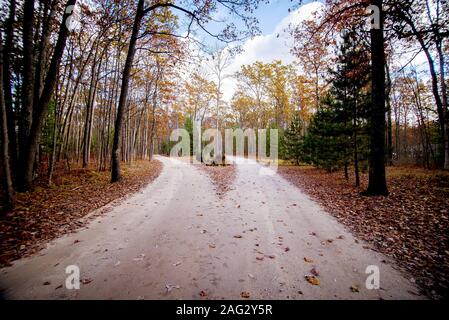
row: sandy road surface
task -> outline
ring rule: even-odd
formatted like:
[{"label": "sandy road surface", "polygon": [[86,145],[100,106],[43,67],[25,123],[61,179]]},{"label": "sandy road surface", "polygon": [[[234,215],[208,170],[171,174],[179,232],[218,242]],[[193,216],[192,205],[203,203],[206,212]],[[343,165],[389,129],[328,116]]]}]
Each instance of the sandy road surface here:
[{"label": "sandy road surface", "polygon": [[[366,248],[363,243],[359,243],[338,223],[298,189],[278,175],[259,175],[260,166],[253,163],[239,164],[237,178],[232,190],[222,199],[218,199],[207,176],[192,166],[180,161],[159,157],[165,166],[161,175],[150,185],[103,216],[92,221],[88,228],[53,241],[47,248],[34,256],[19,260],[11,267],[0,270],[0,286],[6,299],[241,299],[242,292],[248,292],[251,299],[414,299],[420,297],[413,294],[417,290],[404,275],[385,263],[385,257]],[[65,267],[73,264],[80,268],[82,282],[80,290],[68,290],[65,286]],[[380,290],[367,290],[365,268],[370,265],[377,265],[380,269]],[[318,273],[319,286],[306,282],[305,275],[310,275],[313,267]],[[358,287],[360,292],[351,292],[350,286]]]}]

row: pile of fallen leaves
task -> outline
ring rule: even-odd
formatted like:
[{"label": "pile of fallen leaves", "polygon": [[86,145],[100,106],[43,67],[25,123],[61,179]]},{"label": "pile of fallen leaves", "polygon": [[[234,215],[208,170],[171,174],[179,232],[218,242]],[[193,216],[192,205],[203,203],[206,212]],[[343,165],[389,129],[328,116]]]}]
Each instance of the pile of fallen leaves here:
[{"label": "pile of fallen leaves", "polygon": [[206,172],[216,188],[217,195],[221,198],[230,190],[233,182],[236,176],[236,169],[234,165],[226,165],[212,166],[201,164],[197,166]]},{"label": "pile of fallen leaves", "polygon": [[430,171],[414,168],[387,168],[388,186],[390,193],[389,197],[369,197],[361,196],[360,192],[366,189],[368,178],[366,174],[362,174],[362,184],[360,188],[354,187],[353,177],[347,182],[341,172],[330,173],[315,168],[286,166],[279,168],[279,172],[287,179],[302,189],[342,223],[348,227],[355,235],[371,244],[374,249],[396,260],[399,266],[403,267],[411,273],[413,277],[410,281],[415,281],[422,289],[424,294],[432,298],[448,298],[449,291],[449,174],[442,172]]},{"label": "pile of fallen leaves", "polygon": [[163,165],[157,160],[151,162],[147,161],[138,161],[130,165],[122,165],[123,177],[120,183],[110,184],[110,172],[101,172],[85,169],[76,169],[68,171],[60,168],[55,172],[52,185],[48,186],[44,179],[38,179],[32,192],[17,194],[15,210],[0,214],[0,267],[9,265],[11,261],[40,250],[46,243],[66,233],[74,231],[88,223],[81,219],[89,213],[114,201],[122,199],[129,194],[136,192],[153,180],[160,174]]}]

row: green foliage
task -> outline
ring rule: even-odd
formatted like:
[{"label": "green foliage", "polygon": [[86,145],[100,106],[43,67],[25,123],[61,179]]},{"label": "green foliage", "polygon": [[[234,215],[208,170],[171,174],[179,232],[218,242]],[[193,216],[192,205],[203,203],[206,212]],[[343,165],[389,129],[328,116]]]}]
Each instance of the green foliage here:
[{"label": "green foliage", "polygon": [[312,119],[307,136],[305,137],[304,148],[306,155],[304,159],[308,162],[318,167],[323,168],[329,171],[333,171],[341,168],[350,161],[351,151],[351,141],[348,135],[348,127],[341,115],[336,107],[336,101],[329,95],[325,98],[325,102],[317,112]]},{"label": "green foliage", "polygon": [[193,156],[193,122],[191,118],[192,117],[187,117],[185,121],[184,128],[189,133],[190,141],[190,155]]},{"label": "green foliage", "polygon": [[327,95],[322,99],[320,108],[313,117],[303,145],[304,159],[308,162],[327,170],[333,171],[352,164],[357,165],[356,170],[358,172],[359,161],[365,167],[368,150],[368,117],[370,104],[369,83],[369,59],[363,46],[359,41],[358,35],[353,32],[348,32],[343,35],[343,41],[337,61],[337,68],[331,72],[333,78],[331,87]]},{"label": "green foliage", "polygon": [[303,122],[298,112],[295,112],[294,117],[289,127],[285,132],[283,142],[284,140],[285,159],[295,161],[298,166],[303,157]]},{"label": "green foliage", "polygon": [[271,143],[271,130],[278,130],[278,158],[280,159],[284,159],[286,154],[284,142],[284,130],[280,127],[274,122],[268,127],[266,134],[266,150],[267,156],[271,157],[270,149]]},{"label": "green foliage", "polygon": [[42,144],[44,148],[44,152],[49,153],[52,151],[52,145],[54,129],[55,119],[55,111],[56,105],[54,101],[50,101],[49,105],[48,110],[47,116],[45,120],[42,132],[41,144]]}]

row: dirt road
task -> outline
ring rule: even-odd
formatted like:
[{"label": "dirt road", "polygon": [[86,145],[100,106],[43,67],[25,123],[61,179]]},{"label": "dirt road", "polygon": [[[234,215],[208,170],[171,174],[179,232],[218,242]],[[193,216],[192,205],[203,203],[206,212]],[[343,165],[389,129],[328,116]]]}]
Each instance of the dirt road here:
[{"label": "dirt road", "polygon": [[[0,284],[5,298],[18,299],[241,299],[242,295],[251,299],[417,299],[417,290],[404,274],[394,269],[385,257],[368,249],[364,243],[356,241],[344,228],[299,190],[278,175],[259,175],[260,166],[253,163],[239,164],[237,176],[233,189],[222,199],[218,198],[208,177],[192,166],[177,160],[159,157],[165,166],[161,175],[150,185],[103,216],[96,219],[86,228],[55,241],[37,255],[19,260],[11,267],[0,270]],[[69,290],[65,287],[66,269],[69,265],[79,266],[81,276],[81,289]],[[371,265],[378,266],[380,271],[380,290],[367,290],[365,269]],[[304,276],[315,274],[319,282],[314,285],[307,281]]]}]

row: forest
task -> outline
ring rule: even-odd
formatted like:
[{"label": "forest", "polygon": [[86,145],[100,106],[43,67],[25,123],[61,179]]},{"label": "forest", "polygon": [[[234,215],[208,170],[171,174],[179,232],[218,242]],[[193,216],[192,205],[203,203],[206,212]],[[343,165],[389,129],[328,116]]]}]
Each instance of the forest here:
[{"label": "forest", "polygon": [[[217,6],[228,7],[226,1],[206,1],[200,5],[180,7],[169,2],[156,2],[147,8],[144,1],[108,1],[80,2],[74,9],[75,1],[3,1],[2,6],[2,91],[6,126],[1,127],[9,140],[2,139],[2,146],[8,146],[2,160],[8,189],[28,191],[43,164],[47,169],[47,178],[50,185],[55,163],[65,162],[67,166],[94,166],[98,170],[112,170],[112,182],[120,180],[120,162],[129,163],[135,159],[151,159],[154,153],[168,153],[170,130],[184,126],[189,119],[201,119],[203,127],[277,128],[285,133],[281,146],[281,158],[310,163],[331,170],[354,166],[356,171],[367,168],[372,110],[374,79],[369,78],[371,62],[365,3],[356,1],[352,5],[337,1],[328,1],[326,9],[315,17],[289,29],[294,44],[291,49],[297,60],[290,65],[278,60],[269,63],[255,62],[232,74],[227,73],[235,47],[220,45],[207,49],[192,36],[197,28],[207,29],[208,20]],[[378,72],[385,75],[384,115],[373,127],[386,129],[377,133],[383,141],[387,164],[413,164],[430,168],[449,168],[447,112],[447,10],[445,1],[386,1],[384,22],[386,31],[381,40],[386,54],[378,60],[383,67]],[[250,11],[259,1],[240,1],[227,9],[249,27],[244,32],[236,30],[234,23],[224,23],[223,31],[209,35],[226,44],[258,32]],[[222,85],[226,77],[235,77],[238,86],[230,102],[223,99]],[[422,53],[427,57],[425,65],[416,65],[413,58]],[[71,32],[65,25],[69,23],[76,24]],[[205,50],[194,49],[195,44]]]},{"label": "forest", "polygon": [[[236,59],[245,55],[245,41],[262,35],[261,19],[255,12],[271,1],[257,0],[125,0],[0,0],[0,90],[1,168],[0,215],[6,217],[16,210],[23,210],[23,201],[36,190],[53,190],[61,187],[61,175],[70,180],[84,171],[105,182],[103,189],[123,181],[123,172],[146,163],[153,178],[159,174],[156,156],[168,156],[175,142],[169,139],[174,129],[186,129],[191,135],[193,123],[199,122],[202,130],[214,128],[224,133],[224,129],[277,129],[279,133],[279,161],[281,165],[317,168],[330,175],[338,175],[357,189],[352,194],[356,196],[389,196],[388,170],[412,168],[444,177],[449,169],[449,109],[448,104],[449,2],[444,0],[326,0],[318,2],[317,10],[283,28],[281,37],[285,37],[291,61],[280,58],[236,64]],[[290,0],[288,12],[293,12],[310,1]],[[441,187],[441,211],[446,216],[447,187]],[[217,181],[224,178],[218,173]]]}]

